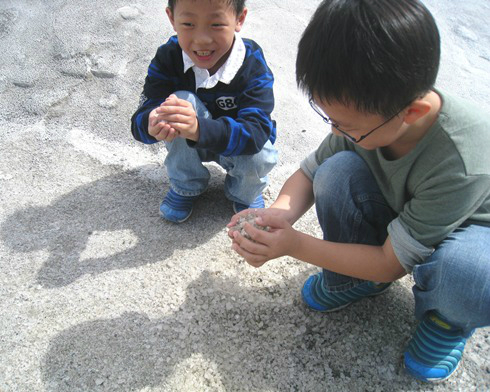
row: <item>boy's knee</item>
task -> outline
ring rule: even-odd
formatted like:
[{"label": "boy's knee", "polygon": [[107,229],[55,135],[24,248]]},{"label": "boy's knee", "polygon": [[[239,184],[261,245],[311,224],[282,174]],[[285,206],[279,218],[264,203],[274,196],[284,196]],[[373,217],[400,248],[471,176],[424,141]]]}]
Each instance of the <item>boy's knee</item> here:
[{"label": "boy's knee", "polygon": [[339,170],[343,170],[347,168],[354,168],[358,166],[365,166],[363,159],[356,153],[352,151],[340,151],[329,158],[326,162],[332,169]]},{"label": "boy's knee", "polygon": [[223,158],[222,161],[225,167],[233,167],[233,173],[242,172],[249,177],[256,177],[261,178],[266,176],[274,167],[278,161],[278,153],[274,146],[268,141],[262,150],[255,154],[251,155],[245,155]]},{"label": "boy's knee", "polygon": [[185,100],[192,104],[193,107],[198,116],[205,118],[211,118],[211,115],[206,107],[196,94],[190,91],[184,90],[178,90],[173,93],[177,98]]},{"label": "boy's knee", "polygon": [[195,106],[196,99],[198,99],[198,97],[193,93],[189,91],[185,90],[178,90],[173,93],[177,98],[185,100],[190,102]]},{"label": "boy's knee", "polygon": [[365,163],[360,156],[353,152],[349,151],[342,151],[330,157],[319,166],[315,173],[313,181],[313,186],[319,190],[324,189],[334,189],[331,187],[337,187],[346,182],[346,180],[366,167]]},{"label": "boy's knee", "polygon": [[278,160],[278,153],[276,149],[270,141],[267,141],[262,150],[258,153],[252,156],[252,159],[256,161],[255,165],[260,169],[259,175],[262,177],[269,173],[272,168],[277,164]]},{"label": "boy's knee", "polygon": [[466,306],[473,305],[469,308],[479,307],[483,303],[488,306],[490,299],[490,288],[487,283],[490,279],[490,270],[488,266],[489,258],[486,250],[472,245],[470,239],[472,233],[456,233],[450,241],[445,241],[424,264],[418,265],[414,268],[414,278],[421,289],[428,292],[437,291],[443,303],[449,302],[453,303],[453,307],[459,306],[458,311],[463,311]]}]

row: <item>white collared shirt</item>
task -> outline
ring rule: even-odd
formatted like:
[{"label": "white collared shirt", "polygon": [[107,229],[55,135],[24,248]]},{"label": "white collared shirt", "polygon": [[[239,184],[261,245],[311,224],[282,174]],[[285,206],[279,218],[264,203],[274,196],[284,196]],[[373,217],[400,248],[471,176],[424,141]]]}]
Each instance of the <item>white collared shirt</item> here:
[{"label": "white collared shirt", "polygon": [[182,52],[184,67],[184,74],[191,66],[195,74],[196,90],[200,88],[210,89],[216,86],[220,82],[227,84],[229,84],[233,79],[242,65],[245,58],[246,52],[245,45],[240,35],[235,32],[235,40],[230,55],[224,64],[219,68],[215,74],[210,75],[207,69],[203,69],[196,66],[188,55],[183,50]]}]

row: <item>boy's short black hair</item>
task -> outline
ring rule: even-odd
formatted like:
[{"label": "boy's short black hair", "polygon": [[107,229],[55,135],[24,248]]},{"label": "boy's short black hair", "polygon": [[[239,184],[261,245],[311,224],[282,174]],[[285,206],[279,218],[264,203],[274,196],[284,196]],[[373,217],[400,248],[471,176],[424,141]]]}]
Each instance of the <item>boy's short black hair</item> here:
[{"label": "boy's short black hair", "polygon": [[296,75],[298,86],[307,93],[327,102],[336,102],[346,105],[353,105],[359,112],[383,115],[386,119],[401,110],[413,100],[423,95],[433,88],[438,72],[440,56],[440,37],[434,18],[426,7],[419,0],[324,0],[317,9],[299,42],[296,66]]},{"label": "boy's short black hair", "polygon": [[[236,15],[239,16],[243,11],[245,7],[245,1],[247,0],[223,0],[221,1],[226,1],[229,5],[233,7]],[[168,0],[168,8],[173,12],[175,5],[178,1],[179,0]],[[203,0],[194,0],[197,1],[205,1]]]}]

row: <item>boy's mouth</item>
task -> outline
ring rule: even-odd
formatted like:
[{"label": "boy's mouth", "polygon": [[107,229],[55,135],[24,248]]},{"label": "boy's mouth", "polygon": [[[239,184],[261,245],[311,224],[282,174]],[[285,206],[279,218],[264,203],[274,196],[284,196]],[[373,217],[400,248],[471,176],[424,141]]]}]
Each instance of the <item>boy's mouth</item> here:
[{"label": "boy's mouth", "polygon": [[213,51],[194,51],[198,58],[202,59],[206,59],[210,57],[215,52]]}]

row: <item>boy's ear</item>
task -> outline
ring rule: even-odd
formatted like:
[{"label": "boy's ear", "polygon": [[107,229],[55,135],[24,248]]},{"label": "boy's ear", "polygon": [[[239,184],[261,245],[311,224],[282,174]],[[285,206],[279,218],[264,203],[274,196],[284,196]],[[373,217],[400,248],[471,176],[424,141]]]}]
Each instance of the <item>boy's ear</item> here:
[{"label": "boy's ear", "polygon": [[406,113],[404,118],[404,122],[408,124],[413,124],[419,119],[426,115],[432,108],[432,104],[426,100],[422,99],[417,99],[410,104],[406,110]]},{"label": "boy's ear", "polygon": [[236,32],[239,32],[241,29],[245,21],[247,15],[248,9],[246,8],[244,8],[241,14],[237,17],[237,21],[235,29]]},{"label": "boy's ear", "polygon": [[175,24],[173,15],[172,11],[168,6],[166,9],[166,13],[171,24],[175,32]]}]

